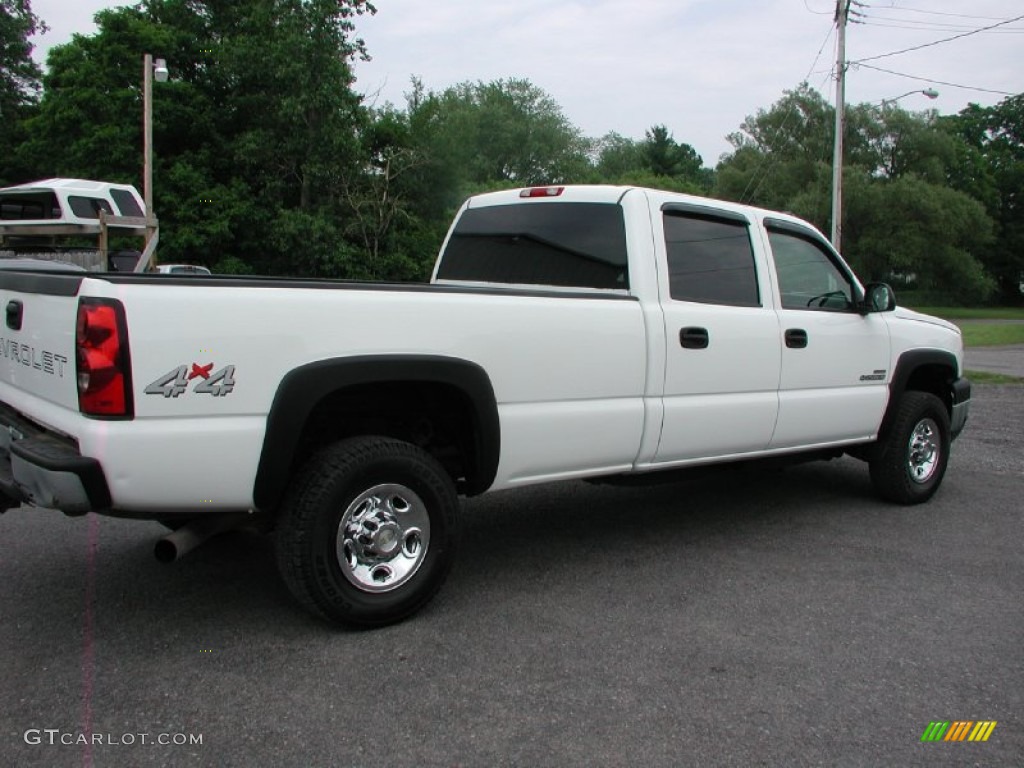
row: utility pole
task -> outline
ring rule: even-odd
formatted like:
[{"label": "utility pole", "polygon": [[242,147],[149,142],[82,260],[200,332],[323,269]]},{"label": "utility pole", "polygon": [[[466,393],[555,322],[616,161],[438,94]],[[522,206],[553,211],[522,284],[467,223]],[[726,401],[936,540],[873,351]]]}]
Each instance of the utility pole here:
[{"label": "utility pole", "polygon": [[143,137],[144,163],[143,184],[146,224],[146,232],[145,241],[147,246],[152,236],[153,203],[152,180],[153,153],[152,148],[152,93],[154,64],[152,54],[146,53],[143,58]]},{"label": "utility pole", "polygon": [[837,0],[835,20],[838,32],[837,40],[835,130],[833,163],[832,216],[831,243],[836,250],[840,250],[842,225],[842,178],[845,105],[845,78],[847,69],[845,47],[846,26],[849,18],[851,0]]}]

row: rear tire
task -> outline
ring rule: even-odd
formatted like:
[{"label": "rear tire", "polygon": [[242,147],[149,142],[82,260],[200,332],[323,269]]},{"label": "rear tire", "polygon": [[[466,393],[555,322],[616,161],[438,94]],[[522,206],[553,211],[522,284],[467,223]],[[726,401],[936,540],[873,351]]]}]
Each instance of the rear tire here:
[{"label": "rear tire", "polygon": [[355,627],[376,627],[400,621],[422,608],[439,590],[453,563],[457,542],[459,504],[452,479],[434,458],[414,445],[386,437],[359,437],[334,443],[309,459],[292,484],[278,522],[276,547],[279,570],[292,595],[309,611],[332,622]]},{"label": "rear tire", "polygon": [[949,413],[940,399],[929,393],[908,390],[902,397],[898,404],[895,416],[884,438],[879,441],[878,448],[870,462],[870,475],[876,491],[885,499],[907,505],[922,503],[931,498],[941,484],[948,462],[951,441]]}]

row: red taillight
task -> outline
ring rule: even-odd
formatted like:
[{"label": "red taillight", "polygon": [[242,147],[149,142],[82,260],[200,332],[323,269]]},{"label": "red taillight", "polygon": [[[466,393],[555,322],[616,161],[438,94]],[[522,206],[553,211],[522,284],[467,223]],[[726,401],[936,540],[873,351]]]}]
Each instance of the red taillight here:
[{"label": "red taillight", "polygon": [[81,299],[78,309],[76,332],[76,368],[80,411],[85,415],[113,418],[132,418],[133,410],[127,333],[123,307],[116,299]]},{"label": "red taillight", "polygon": [[535,198],[556,197],[562,194],[565,188],[562,186],[549,186],[545,187],[537,187],[527,188],[520,191],[520,198]]}]

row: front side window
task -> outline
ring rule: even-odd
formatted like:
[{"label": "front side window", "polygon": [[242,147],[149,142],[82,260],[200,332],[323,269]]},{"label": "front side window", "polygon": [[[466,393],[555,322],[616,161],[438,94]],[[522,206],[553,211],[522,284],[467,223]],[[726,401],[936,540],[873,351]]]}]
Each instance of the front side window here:
[{"label": "front side window", "polygon": [[674,300],[737,306],[760,306],[756,272],[748,225],[742,221],[695,213],[666,210],[663,217],[670,284],[670,295]]},{"label": "front side window", "polygon": [[625,228],[621,206],[613,204],[583,203],[525,203],[465,209],[457,224],[444,253],[437,275],[437,279],[515,284],[626,290],[629,286]]},{"label": "front side window", "polygon": [[778,278],[782,307],[786,309],[835,311],[850,311],[855,307],[853,287],[847,276],[837,267],[824,247],[812,239],[769,227],[768,233]]}]

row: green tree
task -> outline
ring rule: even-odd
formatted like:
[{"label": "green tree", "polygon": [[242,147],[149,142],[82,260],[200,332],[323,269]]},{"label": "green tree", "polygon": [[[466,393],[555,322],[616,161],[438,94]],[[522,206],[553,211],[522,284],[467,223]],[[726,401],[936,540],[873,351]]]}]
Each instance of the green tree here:
[{"label": "green tree", "polygon": [[610,183],[617,183],[628,174],[632,174],[645,169],[645,160],[642,145],[638,142],[614,132],[610,132],[593,143],[595,181]]},{"label": "green tree", "polygon": [[960,150],[950,181],[953,186],[975,196],[984,203],[989,214],[996,223],[996,238],[982,255],[982,260],[997,282],[999,300],[1017,304],[1024,302],[1020,286],[1024,280],[1024,93],[1007,98],[994,107],[984,108],[972,103],[955,117],[947,118],[944,125],[965,143],[966,148]]},{"label": "green tree", "polygon": [[[984,302],[995,285],[977,256],[992,239],[992,223],[979,202],[965,194],[912,174],[885,181],[855,168],[845,181],[845,204],[844,255],[855,268],[862,279],[909,283],[914,290],[946,296],[948,301],[965,304]],[[811,208],[828,202],[827,185],[806,192],[793,200],[793,211],[806,216]]]},{"label": "green tree", "polygon": [[429,219],[429,211],[416,211],[415,194],[418,189],[417,176],[427,164],[424,154],[412,139],[408,116],[389,105],[383,109],[371,111],[371,119],[360,135],[362,173],[353,174],[342,180],[341,193],[349,209],[348,233],[361,245],[365,255],[362,272],[357,276],[369,279],[422,280],[427,278],[436,248],[436,242],[421,248],[420,238],[413,234],[424,230],[422,215]]},{"label": "green tree", "polygon": [[[6,148],[16,147],[24,139],[23,121],[31,112],[37,101],[40,88],[41,70],[31,57],[33,47],[29,39],[33,35],[46,31],[47,27],[33,12],[29,0],[0,0],[0,144]],[[0,159],[0,184],[12,183],[23,179],[19,178],[25,171],[9,148]]]},{"label": "green tree", "polygon": [[[990,294],[994,283],[985,270],[982,256],[992,239],[992,223],[982,204],[964,192],[948,188],[951,176],[970,156],[967,145],[945,130],[934,113],[912,114],[897,108],[862,104],[848,107],[844,159],[843,253],[865,278],[883,280],[899,278],[933,294],[943,293],[949,301],[980,301]],[[740,131],[728,137],[736,149],[717,168],[717,193],[723,197],[797,213],[826,231],[830,225],[833,125],[834,111],[820,96],[805,85],[785,93],[781,101],[745,120]]]},{"label": "green tree", "polygon": [[556,102],[544,91],[526,80],[511,79],[488,82],[464,83],[450,87],[439,93],[425,93],[409,105],[411,121],[423,131],[416,139],[433,162],[449,164],[459,172],[462,189],[467,190],[506,185],[524,186],[567,182],[580,179],[587,170],[587,142],[565,116]]},{"label": "green tree", "polygon": [[[162,221],[160,259],[220,263],[229,254],[260,273],[345,275],[352,271],[358,249],[345,239],[344,206],[338,192],[341,179],[360,171],[357,136],[367,117],[353,88],[352,57],[366,54],[362,42],[352,38],[354,15],[374,10],[365,0],[255,0],[246,4],[227,0],[146,0],[138,6],[99,12],[95,36],[78,36],[51,51],[39,114],[30,121],[30,139],[20,148],[24,156],[37,158],[37,175],[81,176],[139,183],[141,175],[141,105],[142,53],[165,57],[173,73],[170,81],[154,87],[155,207]],[[233,260],[233,271],[245,271]]]},{"label": "green tree", "polygon": [[801,192],[819,176],[823,167],[831,164],[834,110],[820,95],[805,82],[792,91],[786,91],[781,99],[767,109],[759,109],[755,115],[746,118],[738,131],[726,136],[736,151],[724,157],[717,168],[715,193],[718,197],[775,209],[787,207],[788,200]]},{"label": "green tree", "polygon": [[665,125],[655,125],[645,133],[645,140],[642,145],[643,156],[647,170],[655,175],[700,182],[703,160],[691,145],[677,143]]}]

